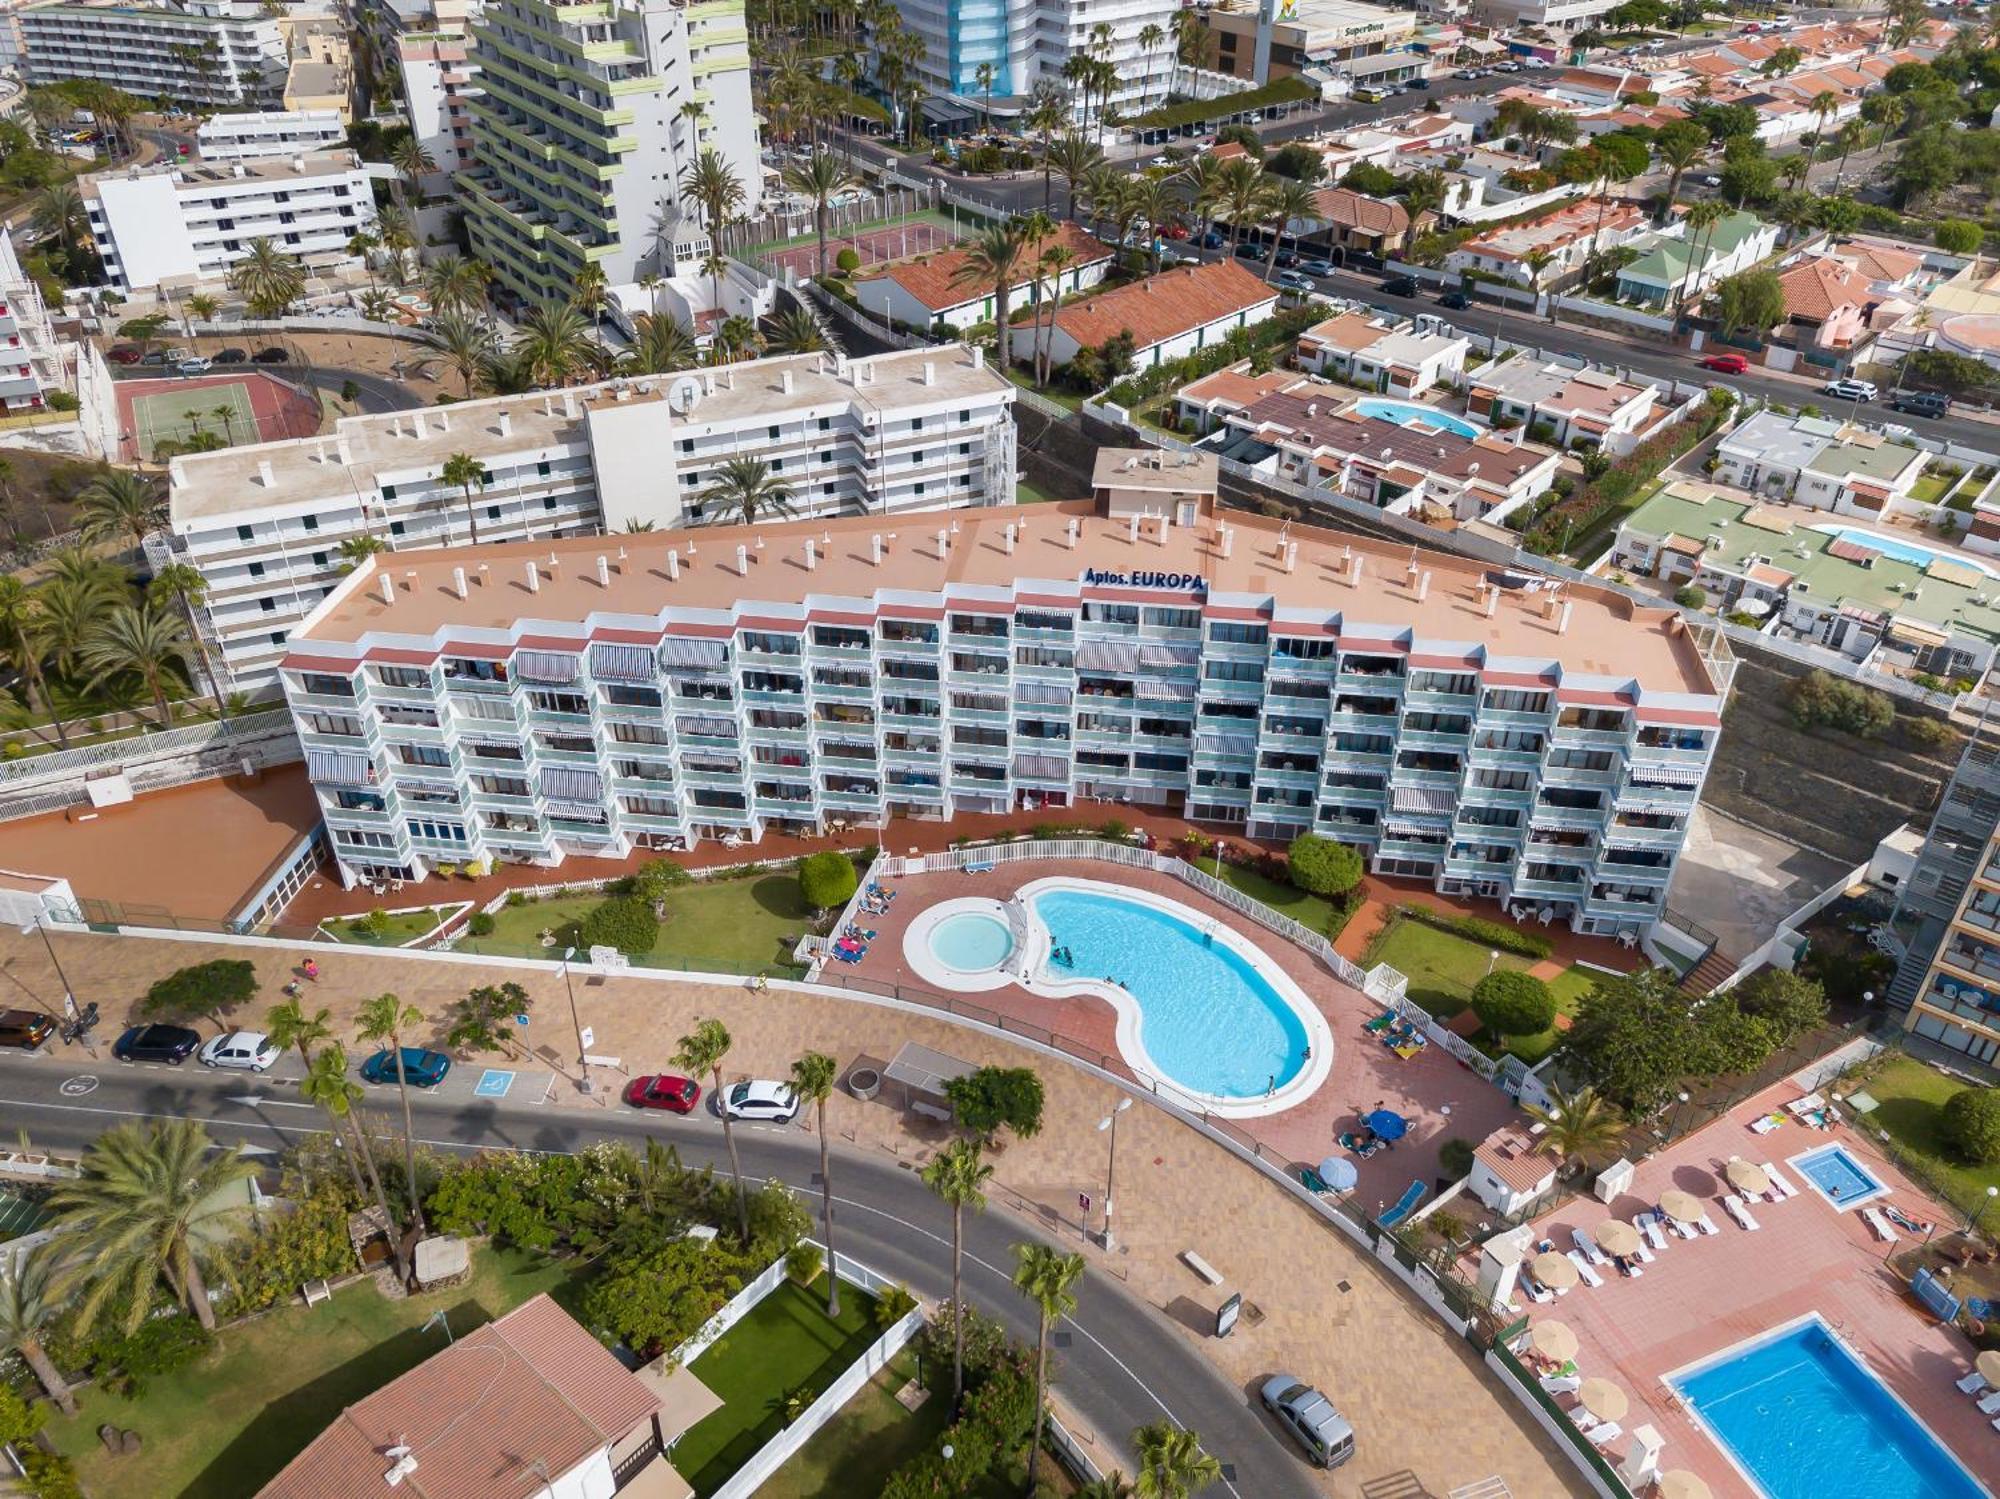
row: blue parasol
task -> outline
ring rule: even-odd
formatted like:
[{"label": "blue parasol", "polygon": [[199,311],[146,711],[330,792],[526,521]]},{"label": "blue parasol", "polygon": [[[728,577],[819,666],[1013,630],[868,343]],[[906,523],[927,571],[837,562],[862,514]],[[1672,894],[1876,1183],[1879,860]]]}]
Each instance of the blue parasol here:
[{"label": "blue parasol", "polygon": [[1386,1141],[1394,1141],[1400,1139],[1407,1133],[1408,1123],[1401,1115],[1387,1109],[1379,1109],[1364,1116],[1362,1123],[1374,1132],[1376,1136]]},{"label": "blue parasol", "polygon": [[1331,1191],[1344,1192],[1352,1190],[1358,1181],[1357,1172],[1353,1163],[1344,1157],[1330,1156],[1319,1164],[1318,1174]]}]

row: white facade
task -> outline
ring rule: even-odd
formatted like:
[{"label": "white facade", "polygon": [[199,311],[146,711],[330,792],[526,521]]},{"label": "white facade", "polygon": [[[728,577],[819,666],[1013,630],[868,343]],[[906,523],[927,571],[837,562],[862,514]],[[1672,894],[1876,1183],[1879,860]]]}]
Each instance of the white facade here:
[{"label": "white facade", "polygon": [[231,161],[303,154],[338,148],[345,143],[346,130],[336,110],[302,110],[219,114],[206,118],[196,132],[197,154],[203,161]]},{"label": "white facade", "polygon": [[1498,30],[1515,30],[1527,27],[1572,31],[1591,25],[1618,4],[1618,0],[1472,0],[1471,10],[1474,18]]},{"label": "white facade", "polygon": [[[342,578],[342,541],[370,534],[393,550],[611,533],[637,521],[664,527],[708,521],[699,497],[729,457],[756,456],[791,490],[794,513],[889,512],[1012,503],[1014,495],[1013,389],[974,351],[945,346],[853,362],[817,353],[717,367],[690,374],[459,403],[432,411],[341,418],[332,434],[176,458],[170,466],[169,524],[176,553],[201,571],[210,588],[204,626],[235,691],[269,688],[290,631]],[[485,464],[486,484],[470,497],[440,481],[444,462],[455,452],[471,453]]]},{"label": "white facade", "polygon": [[9,231],[0,226],[0,410],[10,413],[43,409],[49,391],[65,388],[64,361],[52,338],[47,311],[36,283],[22,271]]},{"label": "white facade", "polygon": [[[982,105],[985,97],[976,77],[982,63],[994,67],[993,99],[998,102],[1030,95],[1039,80],[1053,80],[1068,98],[1073,90],[1062,79],[1063,66],[1077,53],[1100,57],[1114,66],[1120,80],[1106,103],[1129,114],[1164,102],[1171,66],[1171,43],[1146,50],[1139,43],[1140,32],[1153,25],[1171,37],[1178,5],[1172,0],[894,0],[906,27],[927,42],[930,51],[915,69],[930,91]],[[1109,48],[1094,47],[1091,33],[1100,23],[1112,28]],[[1093,94],[1093,114],[1101,106]]]},{"label": "white facade", "polygon": [[348,241],[375,224],[374,200],[366,169],[352,152],[340,151],[309,156],[105,174],[85,180],[82,194],[92,233],[111,285],[124,292],[153,287],[164,281],[208,280],[224,276],[257,239],[266,239],[280,252],[319,264],[349,260]]},{"label": "white facade", "polygon": [[251,0],[178,0],[157,7],[53,3],[19,12],[26,82],[33,87],[77,78],[98,79],[141,98],[214,105],[280,106],[289,62],[280,22]]}]

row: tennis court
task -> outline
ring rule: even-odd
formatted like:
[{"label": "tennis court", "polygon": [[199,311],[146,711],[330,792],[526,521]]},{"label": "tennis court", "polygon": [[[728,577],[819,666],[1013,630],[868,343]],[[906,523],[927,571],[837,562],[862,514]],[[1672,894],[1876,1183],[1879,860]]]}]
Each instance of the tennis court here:
[{"label": "tennis court", "polygon": [[214,431],[230,444],[255,439],[257,428],[249,393],[240,382],[209,388],[188,386],[135,397],[133,404],[133,429],[142,454],[149,457],[162,440],[185,441],[200,432]]},{"label": "tennis court", "polygon": [[185,443],[198,433],[211,433],[229,447],[310,435],[319,430],[321,415],[318,399],[265,372],[185,378],[123,379],[116,381],[121,423],[121,455],[126,462],[155,459],[159,443],[170,441]]},{"label": "tennis court", "polygon": [[[827,255],[830,267],[843,249],[853,248],[863,267],[925,254],[949,247],[961,238],[958,228],[940,216],[926,216],[828,237]],[[808,238],[790,247],[766,251],[763,257],[773,269],[789,268],[801,279],[807,279],[817,272],[818,250],[816,238]]]},{"label": "tennis court", "polygon": [[0,1243],[22,1237],[34,1231],[48,1216],[40,1206],[10,1193],[0,1192]]}]

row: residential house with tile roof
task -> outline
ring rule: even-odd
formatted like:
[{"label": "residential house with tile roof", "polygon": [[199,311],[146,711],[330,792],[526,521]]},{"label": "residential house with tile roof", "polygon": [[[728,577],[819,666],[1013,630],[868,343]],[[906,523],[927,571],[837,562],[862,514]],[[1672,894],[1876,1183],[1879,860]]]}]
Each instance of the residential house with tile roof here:
[{"label": "residential house with tile roof", "polygon": [[1528,257],[1540,250],[1551,256],[1540,277],[1544,285],[1584,266],[1594,253],[1622,245],[1648,232],[1649,217],[1639,205],[1622,199],[1592,199],[1573,201],[1534,220],[1492,228],[1464,242],[1447,255],[1444,268],[1452,272],[1477,271],[1524,287],[1535,283],[1535,273]]},{"label": "residential house with tile roof", "polygon": [[1175,393],[1176,410],[1184,429],[1202,436],[1222,426],[1230,415],[1246,410],[1267,395],[1302,387],[1318,387],[1325,383],[1298,371],[1280,367],[1254,374],[1250,360],[1243,360],[1187,384]]},{"label": "residential house with tile roof", "polygon": [[1058,309],[1047,339],[1051,360],[1056,367],[1070,362],[1083,348],[1095,348],[1124,331],[1135,339],[1135,367],[1143,370],[1217,343],[1237,329],[1257,324],[1274,315],[1279,292],[1242,264],[1233,260],[1190,266],[1180,266]]},{"label": "residential house with tile roof", "polygon": [[[1416,228],[1404,203],[1372,197],[1343,187],[1318,191],[1315,198],[1315,226],[1298,235],[1301,240],[1323,245],[1344,255],[1358,253],[1382,260],[1406,248]],[[1421,222],[1430,222],[1429,213],[1420,216]]]},{"label": "residential house with tile roof", "polygon": [[1347,311],[1316,325],[1300,335],[1297,347],[1298,365],[1318,375],[1329,375],[1390,394],[1415,397],[1439,385],[1458,385],[1470,345],[1466,339],[1443,329],[1437,318],[1427,315],[1413,323],[1390,315]]},{"label": "residential house with tile roof", "polygon": [[1867,313],[1877,300],[1869,279],[1836,258],[1815,255],[1805,258],[1779,274],[1778,281],[1784,296],[1786,337],[1797,347],[1809,347],[1830,352],[1848,351],[1867,329]]},{"label": "residential house with tile roof", "polygon": [[1657,384],[1629,382],[1607,372],[1517,357],[1482,366],[1468,379],[1468,415],[1494,423],[1517,423],[1538,439],[1566,448],[1579,441],[1618,456],[1629,451],[1667,419],[1671,411]]},{"label": "residential house with tile roof", "polygon": [[[927,330],[943,322],[959,332],[997,317],[993,284],[963,277],[969,257],[966,249],[954,247],[937,253],[889,263],[853,280],[854,293],[864,308],[901,324]],[[1114,249],[1072,222],[1066,221],[1024,258],[1010,288],[1010,312],[1017,312],[1034,301],[1038,281],[1040,297],[1068,296],[1100,284],[1116,258]],[[1038,272],[1040,255],[1059,246],[1075,257],[1059,275]]]},{"label": "residential house with tile roof", "polygon": [[1699,236],[1690,236],[1683,220],[1631,242],[1639,256],[1617,272],[1617,299],[1663,309],[1698,300],[1717,282],[1754,266],[1775,252],[1779,229],[1747,212],[1732,211]]},{"label": "residential house with tile roof", "polygon": [[1882,432],[1819,417],[1787,416],[1766,409],[1723,436],[1716,449],[1718,481],[1768,499],[1782,500],[1869,520],[1885,519],[1907,502],[1927,456],[1922,450],[1890,441]]}]

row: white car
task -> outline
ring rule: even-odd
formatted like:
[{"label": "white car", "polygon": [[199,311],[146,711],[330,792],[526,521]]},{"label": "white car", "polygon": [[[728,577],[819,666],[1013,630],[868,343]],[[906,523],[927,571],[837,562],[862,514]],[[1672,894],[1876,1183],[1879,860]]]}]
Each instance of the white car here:
[{"label": "white car", "polygon": [[1828,383],[1821,388],[1823,394],[1840,399],[1860,401],[1873,401],[1878,395],[1877,387],[1871,382],[1852,379],[1840,379]]},{"label": "white car", "polygon": [[721,1108],[729,1118],[761,1121],[790,1122],[799,1114],[800,1103],[789,1083],[770,1080],[750,1080],[727,1087],[721,1095]]},{"label": "white car", "polygon": [[179,362],[176,366],[177,372],[184,376],[193,376],[207,373],[212,367],[212,361],[205,357],[190,357]]},{"label": "white car", "polygon": [[264,1072],[277,1061],[280,1055],[279,1048],[262,1032],[238,1031],[212,1039],[199,1050],[198,1058],[204,1066]]}]

